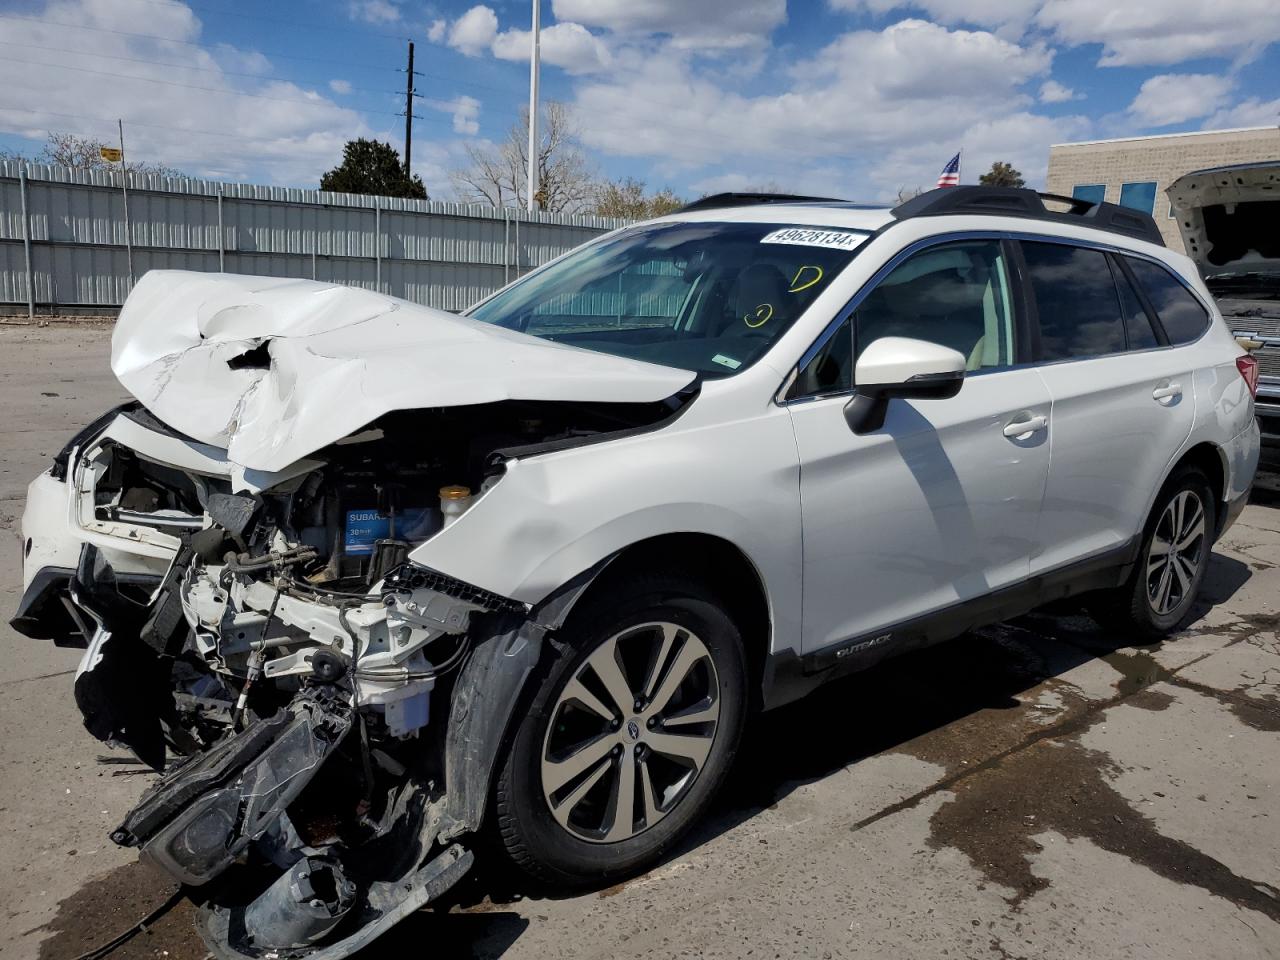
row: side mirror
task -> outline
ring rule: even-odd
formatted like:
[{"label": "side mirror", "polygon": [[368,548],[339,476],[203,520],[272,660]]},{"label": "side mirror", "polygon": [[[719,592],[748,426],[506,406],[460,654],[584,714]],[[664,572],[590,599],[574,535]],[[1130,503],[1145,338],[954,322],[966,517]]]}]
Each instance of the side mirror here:
[{"label": "side mirror", "polygon": [[962,387],[967,360],[960,352],[931,342],[902,337],[882,337],[868,345],[857,361],[854,374],[856,386],[855,395],[844,408],[844,416],[851,430],[860,435],[883,427],[888,401],[893,398],[914,399],[945,399],[955,396]]}]

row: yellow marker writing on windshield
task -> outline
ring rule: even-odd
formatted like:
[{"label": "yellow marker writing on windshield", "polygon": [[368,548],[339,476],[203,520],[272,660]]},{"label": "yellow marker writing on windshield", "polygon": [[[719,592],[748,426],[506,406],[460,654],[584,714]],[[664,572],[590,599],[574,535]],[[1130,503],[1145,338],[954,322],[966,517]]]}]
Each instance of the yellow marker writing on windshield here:
[{"label": "yellow marker writing on windshield", "polygon": [[[799,268],[791,282],[788,292],[795,293],[806,289],[820,282],[825,274],[821,266],[811,265],[804,265]],[[806,273],[811,273],[813,278],[800,282]]]},{"label": "yellow marker writing on windshield", "polygon": [[773,312],[773,308],[771,304],[765,303],[758,306],[755,311],[744,316],[744,323],[751,328],[758,328],[768,321],[772,316]]}]

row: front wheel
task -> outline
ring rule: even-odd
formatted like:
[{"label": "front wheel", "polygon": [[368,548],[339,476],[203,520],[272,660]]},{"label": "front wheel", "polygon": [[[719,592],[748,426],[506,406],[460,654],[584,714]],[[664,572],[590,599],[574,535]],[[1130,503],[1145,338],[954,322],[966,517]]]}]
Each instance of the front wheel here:
[{"label": "front wheel", "polygon": [[745,717],[746,674],[740,634],[715,597],[693,584],[666,577],[649,580],[575,618],[556,641],[516,730],[497,781],[495,801],[498,830],[510,858],[536,878],[559,885],[577,885],[626,876],[654,863],[696,821],[726,776],[735,754]]},{"label": "front wheel", "polygon": [[1207,571],[1216,523],[1216,505],[1209,482],[1200,470],[1188,466],[1174,474],[1166,484],[1157,499],[1145,530],[1139,559],[1129,582],[1103,598],[1093,609],[1100,622],[1134,632],[1144,640],[1157,640],[1183,626],[1188,620]]}]

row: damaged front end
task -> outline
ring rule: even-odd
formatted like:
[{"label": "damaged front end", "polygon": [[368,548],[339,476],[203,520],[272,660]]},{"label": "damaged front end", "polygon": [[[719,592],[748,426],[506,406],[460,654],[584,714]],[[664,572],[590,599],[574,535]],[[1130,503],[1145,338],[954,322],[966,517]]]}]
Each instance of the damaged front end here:
[{"label": "damaged front end", "polygon": [[[200,907],[201,934],[217,957],[344,957],[444,891],[468,870],[473,856],[457,842],[479,826],[503,731],[551,621],[524,605],[407,561],[409,552],[480,501],[516,455],[604,437],[661,417],[664,410],[513,403],[390,415],[266,481],[256,493],[238,488],[214,449],[181,438],[139,409],[128,409],[70,454],[64,468],[73,517],[87,538],[67,590],[86,648],[74,689],[88,729],[101,739],[126,745],[163,775],[112,834],[186,885]],[[169,557],[145,559],[153,572],[142,588],[119,578],[143,548]],[[156,460],[177,439],[183,442],[182,467]]]},{"label": "damaged front end", "polygon": [[[683,412],[699,388],[693,373],[570,347],[356,289],[306,281],[151,271],[137,283],[116,325],[111,368],[138,401],[109,412],[80,433],[29,488],[23,520],[24,595],[11,624],[27,636],[85,648],[74,692],[90,733],[128,748],[162,775],[111,836],[169,871],[200,904],[200,933],[218,958],[344,957],[457,882],[473,859],[461,844],[480,826],[505,731],[548,630],[556,628],[588,574],[539,593],[536,608],[474,585],[412,561],[411,554],[456,522],[442,538],[501,570],[504,523],[481,522],[475,543],[461,537],[519,461],[658,428]],[[556,527],[549,517],[517,517],[525,531]]]}]

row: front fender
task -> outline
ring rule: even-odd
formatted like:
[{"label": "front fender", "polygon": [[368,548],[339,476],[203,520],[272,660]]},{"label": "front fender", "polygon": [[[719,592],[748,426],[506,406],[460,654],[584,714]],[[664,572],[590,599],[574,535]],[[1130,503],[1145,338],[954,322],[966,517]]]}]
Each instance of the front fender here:
[{"label": "front fender", "polygon": [[409,560],[505,597],[535,606],[582,572],[635,543],[667,534],[704,534],[732,543],[759,571],[773,616],[775,644],[789,645],[798,637],[802,556],[797,454],[787,412],[775,409],[758,416],[691,429],[680,428],[509,462],[504,476],[473,503],[467,512],[410,554]]}]

